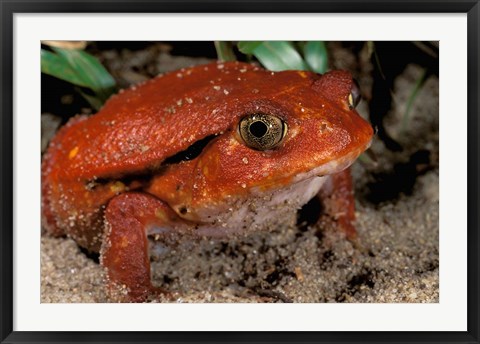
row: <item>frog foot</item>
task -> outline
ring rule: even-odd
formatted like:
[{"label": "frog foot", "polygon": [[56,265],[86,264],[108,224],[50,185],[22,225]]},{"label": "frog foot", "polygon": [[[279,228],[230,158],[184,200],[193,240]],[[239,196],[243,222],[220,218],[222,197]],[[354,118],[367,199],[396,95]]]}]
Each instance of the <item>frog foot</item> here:
[{"label": "frog foot", "polygon": [[163,202],[148,194],[133,192],[119,195],[113,198],[109,203],[105,211],[105,232],[100,254],[100,262],[106,270],[107,285],[110,295],[115,295],[114,299],[118,299],[123,302],[144,302],[154,300],[174,300],[174,296],[166,290],[153,286],[151,280],[149,247],[147,236],[147,230],[153,226],[165,228],[167,233],[173,222],[178,219],[175,213]]},{"label": "frog foot", "polygon": [[355,203],[350,168],[348,168],[339,173],[331,175],[320,191],[318,195],[323,206],[325,215],[329,216],[339,230],[344,233],[349,241],[356,242],[357,240],[357,232],[354,224],[355,220]]}]

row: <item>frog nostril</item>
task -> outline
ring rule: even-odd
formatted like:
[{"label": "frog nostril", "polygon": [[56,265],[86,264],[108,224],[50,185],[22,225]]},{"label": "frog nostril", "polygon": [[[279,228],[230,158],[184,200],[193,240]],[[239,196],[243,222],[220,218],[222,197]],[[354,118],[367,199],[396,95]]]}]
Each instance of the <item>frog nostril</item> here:
[{"label": "frog nostril", "polygon": [[268,130],[267,125],[263,122],[259,121],[255,121],[249,126],[249,130],[251,133],[253,135],[258,138],[260,138],[264,136]]}]

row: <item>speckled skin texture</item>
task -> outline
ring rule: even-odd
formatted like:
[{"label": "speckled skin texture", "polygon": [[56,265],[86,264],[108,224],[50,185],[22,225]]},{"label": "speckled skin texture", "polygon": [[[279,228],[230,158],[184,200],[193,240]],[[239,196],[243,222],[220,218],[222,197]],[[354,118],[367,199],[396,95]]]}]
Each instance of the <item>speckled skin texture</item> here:
[{"label": "speckled skin texture", "polygon": [[[322,76],[312,73],[291,71],[274,73],[243,63],[220,63],[195,67],[170,73],[124,91],[110,99],[97,115],[90,117],[77,117],[64,126],[52,141],[42,163],[42,211],[44,227],[54,235],[66,234],[91,251],[101,251],[101,262],[106,267],[110,286],[126,288],[126,301],[141,301],[158,290],[150,285],[147,236],[151,232],[163,234],[166,241],[183,236],[203,235],[210,232],[218,234],[235,232],[236,223],[217,223],[214,216],[224,213],[240,200],[243,207],[252,196],[270,195],[297,182],[299,174],[305,179],[321,175],[336,174],[348,167],[370,144],[373,129],[349,106],[348,98],[353,83],[348,72],[333,71]],[[280,145],[271,151],[259,151],[248,148],[242,141],[237,130],[240,119],[250,113],[264,113],[277,116],[288,124],[288,133]],[[210,135],[217,135],[196,159],[175,164],[164,164],[166,159],[186,149],[192,144]],[[333,188],[323,198],[331,196],[337,179],[342,185],[342,191],[331,204],[333,213],[342,205],[353,206],[348,177],[333,178]],[[345,221],[351,223],[353,207]],[[280,213],[285,209],[274,208]]]}]

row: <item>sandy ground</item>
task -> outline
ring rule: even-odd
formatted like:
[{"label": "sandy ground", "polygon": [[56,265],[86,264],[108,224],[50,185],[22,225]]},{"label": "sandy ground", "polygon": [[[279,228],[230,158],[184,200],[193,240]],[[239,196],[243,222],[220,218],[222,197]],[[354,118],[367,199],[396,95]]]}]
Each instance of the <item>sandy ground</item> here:
[{"label": "sandy ground", "polygon": [[[372,146],[378,162],[358,161],[353,166],[357,203],[357,223],[358,239],[356,243],[349,242],[322,222],[305,228],[287,227],[224,241],[187,242],[161,256],[152,257],[152,273],[155,283],[178,293],[178,302],[369,302],[373,303],[406,302],[439,302],[439,258],[438,254],[439,232],[438,121],[438,79],[429,77],[414,104],[407,131],[401,131],[401,122],[407,98],[421,71],[418,66],[410,65],[395,83],[395,102],[387,122],[387,128],[405,148],[401,153],[393,153],[385,149],[382,142],[376,140]],[[55,302],[112,302],[103,291],[103,270],[93,258],[87,257],[71,239],[50,237],[43,234],[41,244],[41,301],[46,303]],[[369,112],[364,103],[359,111],[365,114]]]}]

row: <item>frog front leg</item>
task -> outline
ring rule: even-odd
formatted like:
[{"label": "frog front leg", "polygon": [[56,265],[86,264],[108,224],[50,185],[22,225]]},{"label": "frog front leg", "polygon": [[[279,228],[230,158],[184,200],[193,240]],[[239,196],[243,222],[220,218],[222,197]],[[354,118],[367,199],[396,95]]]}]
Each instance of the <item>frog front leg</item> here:
[{"label": "frog front leg", "polygon": [[331,175],[319,192],[318,196],[323,205],[325,214],[333,219],[340,230],[346,234],[347,239],[353,241],[356,237],[356,230],[354,225],[355,217],[355,202],[350,167],[339,173]]},{"label": "frog front leg", "polygon": [[105,233],[100,254],[101,263],[105,268],[108,281],[108,287],[110,291],[121,289],[127,291],[126,297],[121,301],[132,302],[141,302],[146,300],[150,294],[169,294],[159,288],[154,287],[151,282],[149,246],[147,237],[149,228],[161,228],[166,235],[173,231],[180,221],[175,213],[162,201],[148,194],[135,192],[121,194],[115,197],[110,201],[105,211]]}]

